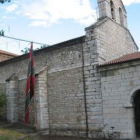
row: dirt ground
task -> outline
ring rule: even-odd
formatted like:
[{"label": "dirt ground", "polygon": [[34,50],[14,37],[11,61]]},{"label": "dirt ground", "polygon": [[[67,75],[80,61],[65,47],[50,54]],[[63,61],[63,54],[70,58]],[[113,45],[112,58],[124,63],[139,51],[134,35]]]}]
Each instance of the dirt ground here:
[{"label": "dirt ground", "polygon": [[[37,139],[34,139],[34,140],[90,140],[85,138],[74,138],[74,137],[60,137],[60,136],[40,136],[40,139],[37,138]],[[91,140],[91,139],[90,139]]]},{"label": "dirt ground", "polygon": [[41,134],[36,132],[36,131],[33,127],[29,127],[22,125],[16,124],[12,125],[6,122],[7,121],[1,121],[0,119],[0,128],[9,129],[7,130],[12,130],[25,134],[27,134],[26,137],[20,138],[15,140],[91,140],[93,139],[79,138],[73,137],[59,136],[41,135]]}]

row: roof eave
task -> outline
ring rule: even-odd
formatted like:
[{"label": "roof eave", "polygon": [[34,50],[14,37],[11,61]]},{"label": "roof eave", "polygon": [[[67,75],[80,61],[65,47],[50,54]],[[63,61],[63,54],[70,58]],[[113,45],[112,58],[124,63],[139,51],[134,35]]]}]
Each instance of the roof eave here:
[{"label": "roof eave", "polygon": [[121,66],[125,65],[125,68],[127,64],[127,66],[131,66],[133,63],[133,65],[140,64],[140,58],[136,59],[120,62],[110,64],[102,65],[98,65],[98,67],[99,71],[106,70],[111,69],[109,68],[113,69],[114,66],[114,69],[119,68]]},{"label": "roof eave", "polygon": [[[74,45],[74,44],[83,43],[85,39],[85,36],[80,36],[82,37],[75,38],[67,41],[52,45],[48,47],[37,50],[34,51],[34,55],[36,55],[45,51],[52,51],[53,50],[62,48]],[[26,58],[28,58],[29,54],[29,53],[25,54],[24,54],[10,59],[0,62],[0,66],[5,65],[9,63],[16,62],[14,61],[22,60]]]}]

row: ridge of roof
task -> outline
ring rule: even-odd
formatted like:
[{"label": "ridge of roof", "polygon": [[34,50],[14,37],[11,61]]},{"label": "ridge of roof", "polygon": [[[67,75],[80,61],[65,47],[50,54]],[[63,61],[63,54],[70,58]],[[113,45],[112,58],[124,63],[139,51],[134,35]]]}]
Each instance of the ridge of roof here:
[{"label": "ridge of roof", "polygon": [[104,18],[99,18],[96,22],[88,27],[85,28],[85,30],[86,30],[90,28],[96,28],[106,22],[109,18],[107,17],[102,17]]},{"label": "ridge of roof", "polygon": [[0,50],[0,54],[4,54],[12,56],[18,56],[20,55],[16,54],[2,50]]},{"label": "ridge of roof", "polygon": [[[129,35],[131,36],[131,38],[134,41],[134,43],[136,45],[137,49],[139,49],[135,41],[135,39],[133,37],[130,31],[128,28],[122,26],[122,25],[119,24],[120,24],[113,20],[114,20],[108,17],[103,17],[104,18],[98,19],[98,21],[94,23],[95,23],[88,27],[84,29],[87,30],[90,28],[94,29],[95,28],[99,27],[101,25],[108,21],[108,20],[113,21],[114,23],[122,27],[122,28],[124,28],[125,30],[128,31]],[[122,1],[121,1],[122,2]],[[123,4],[123,3],[122,4]]]},{"label": "ridge of roof", "polygon": [[109,66],[112,65],[122,63],[131,61],[135,60],[139,60],[140,58],[140,52],[135,52],[133,53],[127,54],[122,56],[118,58],[104,63],[99,65],[99,67]]}]

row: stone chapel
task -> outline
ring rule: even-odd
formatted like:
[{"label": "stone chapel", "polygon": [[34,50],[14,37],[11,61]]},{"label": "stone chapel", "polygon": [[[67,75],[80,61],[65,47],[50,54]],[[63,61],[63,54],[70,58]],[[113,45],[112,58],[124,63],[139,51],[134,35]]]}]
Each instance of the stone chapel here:
[{"label": "stone chapel", "polygon": [[[114,130],[121,133],[121,139],[132,139],[140,136],[140,56],[140,52],[138,52],[138,48],[127,26],[127,12],[121,0],[97,0],[99,9],[99,18],[97,22],[85,29],[85,35],[80,37],[76,38],[38,50],[34,52],[35,56],[36,82],[36,94],[35,98],[37,114],[37,126],[39,130],[43,130],[47,133],[54,130],[71,130],[75,129],[80,131],[84,130],[86,135],[90,138],[90,132],[96,130],[100,129],[105,126],[105,131],[110,131],[113,126]],[[25,103],[25,92],[27,77],[28,53],[2,62],[0,62],[0,89],[7,95],[7,120],[12,123],[24,123],[24,119],[25,113],[24,109]],[[30,121],[30,125],[34,125],[34,104],[33,100],[31,104]]]}]

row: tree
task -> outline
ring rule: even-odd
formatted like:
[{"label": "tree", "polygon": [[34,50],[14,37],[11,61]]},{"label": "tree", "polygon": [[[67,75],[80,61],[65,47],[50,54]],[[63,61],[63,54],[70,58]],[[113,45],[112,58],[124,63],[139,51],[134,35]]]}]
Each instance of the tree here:
[{"label": "tree", "polygon": [[37,50],[48,47],[50,45],[44,45],[39,48],[34,49]]},{"label": "tree", "polygon": [[6,2],[11,2],[11,0],[0,0],[0,4],[1,2],[2,4]]}]

